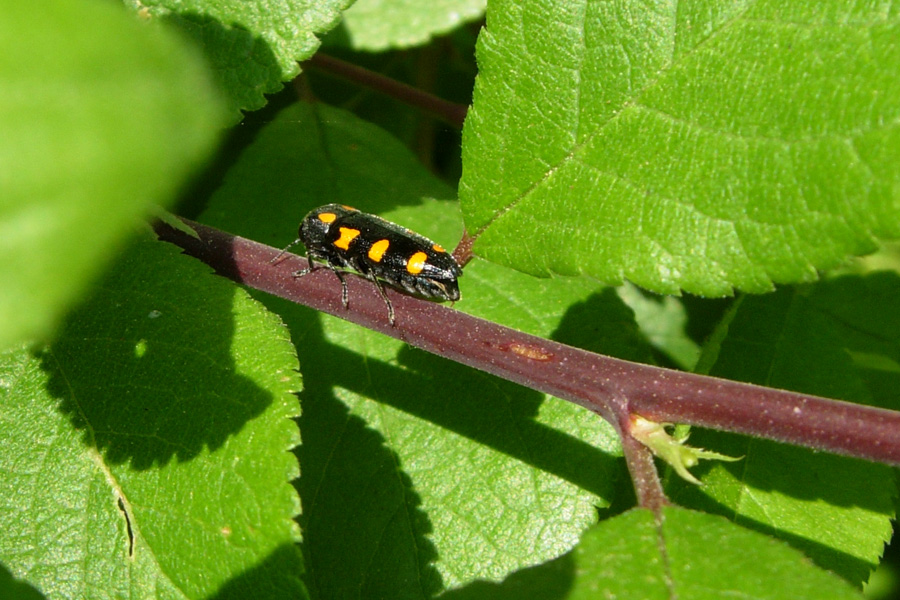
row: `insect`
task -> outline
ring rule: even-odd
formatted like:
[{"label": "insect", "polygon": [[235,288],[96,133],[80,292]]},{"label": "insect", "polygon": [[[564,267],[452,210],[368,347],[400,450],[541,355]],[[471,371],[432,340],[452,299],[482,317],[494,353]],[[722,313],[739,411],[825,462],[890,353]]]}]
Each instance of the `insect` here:
[{"label": "insect", "polygon": [[462,275],[462,270],[454,258],[435,242],[392,222],[345,205],[330,204],[311,210],[300,223],[297,239],[282,250],[271,262],[275,262],[290,248],[301,241],[307,249],[308,268],[292,273],[296,279],[316,270],[316,261],[322,261],[338,277],[342,285],[342,302],[345,308],[349,306],[348,290],[343,271],[354,271],[373,283],[387,305],[390,325],[395,323],[393,307],[384,290],[383,284],[417,297],[440,301],[455,301],[461,299],[457,278]]}]

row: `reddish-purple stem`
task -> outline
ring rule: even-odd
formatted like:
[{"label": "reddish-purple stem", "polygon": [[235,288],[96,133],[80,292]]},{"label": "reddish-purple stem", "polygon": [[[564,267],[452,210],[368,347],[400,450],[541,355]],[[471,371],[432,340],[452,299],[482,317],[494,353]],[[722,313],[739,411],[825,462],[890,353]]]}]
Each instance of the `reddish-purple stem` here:
[{"label": "reddish-purple stem", "polygon": [[631,417],[627,410],[626,403],[622,401],[618,416],[617,429],[620,433],[624,456],[631,480],[634,486],[639,506],[650,509],[660,518],[660,510],[669,503],[662,486],[651,450],[630,433],[631,425]]},{"label": "reddish-purple stem", "polygon": [[656,422],[683,423],[755,436],[900,466],[900,412],[887,410],[624,361],[539,338],[432,303],[387,290],[396,314],[396,326],[389,325],[384,302],[370,282],[358,277],[346,277],[351,300],[349,310],[342,306],[339,280],[326,268],[296,280],[291,274],[307,266],[306,259],[290,254],[273,266],[270,261],[279,250],[196,223],[187,222],[199,235],[199,239],[161,223],[155,227],[161,239],[177,244],[225,276],[249,286],[337,316],[381,332],[419,348],[586,407],[613,423],[622,434],[626,460],[642,506],[658,509],[665,501],[649,452],[630,436],[630,416],[635,414]]}]

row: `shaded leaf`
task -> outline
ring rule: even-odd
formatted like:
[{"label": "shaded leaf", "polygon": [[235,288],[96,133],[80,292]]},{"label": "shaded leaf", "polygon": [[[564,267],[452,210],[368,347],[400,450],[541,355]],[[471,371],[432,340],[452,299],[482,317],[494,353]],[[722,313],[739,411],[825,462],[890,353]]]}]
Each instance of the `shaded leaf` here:
[{"label": "shaded leaf", "polygon": [[688,315],[680,298],[670,296],[660,297],[643,292],[635,286],[626,283],[617,290],[620,297],[635,313],[635,319],[641,331],[651,344],[681,368],[692,371],[700,355],[700,347],[688,334],[687,327]]},{"label": "shaded leaf", "polygon": [[900,276],[895,272],[876,272],[862,277],[845,276],[837,278],[816,286],[809,294],[809,310],[828,321],[829,329],[835,333],[837,344],[850,358],[856,374],[867,393],[858,395],[855,400],[893,410],[900,410],[900,398],[896,392],[900,387],[900,316],[893,308],[900,293]]},{"label": "shaded leaf", "polygon": [[36,589],[24,582],[14,579],[6,568],[0,564],[0,596],[6,600],[44,600],[45,596],[39,593]]},{"label": "shaded leaf", "polygon": [[[673,481],[675,500],[726,515],[747,526],[777,535],[805,552],[821,566],[837,572],[853,583],[862,583],[877,564],[886,540],[890,539],[897,490],[895,479],[889,467],[750,438],[698,431],[691,436],[691,442],[728,454],[745,456],[744,460],[730,465],[713,465],[703,477],[703,489],[684,489]],[[890,273],[867,277],[850,277],[823,282],[802,290],[785,290],[763,297],[746,297],[730,315],[711,374],[764,385],[871,404],[878,385],[892,381],[891,394],[895,409],[899,369],[893,368],[866,373],[866,367],[857,363],[847,349],[854,347],[856,356],[882,357],[880,364],[898,364],[900,327],[885,298],[900,294],[900,278]]]}]

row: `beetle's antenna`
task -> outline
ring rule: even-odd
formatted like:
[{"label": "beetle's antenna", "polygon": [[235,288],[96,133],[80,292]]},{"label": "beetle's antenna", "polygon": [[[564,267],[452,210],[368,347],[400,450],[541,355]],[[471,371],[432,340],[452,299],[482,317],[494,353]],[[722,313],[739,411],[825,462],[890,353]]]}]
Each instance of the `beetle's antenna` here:
[{"label": "beetle's antenna", "polygon": [[298,238],[292,242],[287,246],[277,255],[269,261],[269,264],[275,264],[278,259],[282,257],[290,248],[301,242],[301,238]]}]

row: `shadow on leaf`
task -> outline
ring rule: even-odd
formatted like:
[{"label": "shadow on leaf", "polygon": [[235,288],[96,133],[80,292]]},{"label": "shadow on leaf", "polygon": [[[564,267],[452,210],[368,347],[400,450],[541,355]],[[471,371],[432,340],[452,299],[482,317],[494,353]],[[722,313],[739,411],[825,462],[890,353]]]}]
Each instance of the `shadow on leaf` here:
[{"label": "shadow on leaf", "polygon": [[[420,509],[421,501],[397,454],[391,450],[382,435],[359,417],[351,414],[347,406],[336,394],[336,387],[346,387],[367,370],[359,368],[359,356],[325,342],[320,320],[314,312],[290,305],[280,310],[291,324],[303,372],[307,374],[301,396],[303,411],[299,421],[304,443],[296,450],[303,476],[295,482],[304,508],[299,520],[304,535],[302,545],[307,572],[306,581],[313,598],[327,598],[347,596],[401,598],[403,589],[413,598],[430,597],[442,590],[441,577],[433,565],[438,553],[429,538],[433,528],[427,514]],[[269,305],[282,304],[281,300],[266,298]]]},{"label": "shadow on leaf", "polygon": [[15,578],[6,567],[6,566],[0,563],[0,598],[7,600],[45,600],[45,596],[36,589],[26,582]]},{"label": "shadow on leaf", "polygon": [[460,588],[448,591],[440,596],[442,600],[559,600],[570,597],[569,593],[574,584],[576,573],[576,564],[571,552],[543,564],[517,571],[499,583],[477,581]]},{"label": "shadow on leaf", "polygon": [[214,451],[249,420],[262,413],[272,401],[271,394],[237,371],[232,354],[235,325],[233,311],[235,290],[229,285],[196,276],[195,265],[182,272],[185,263],[171,258],[177,251],[159,252],[160,243],[142,241],[126,247],[95,289],[94,294],[69,314],[55,342],[40,352],[41,366],[49,374],[48,391],[60,401],[59,407],[83,433],[84,444],[99,449],[112,464],[128,463],[138,471],[165,464],[174,459],[187,462],[205,449]]},{"label": "shadow on leaf", "polygon": [[297,572],[297,566],[300,562],[299,551],[295,545],[281,545],[261,563],[229,581],[207,600],[244,600],[260,597],[260,590],[266,590],[267,598],[280,598],[300,600],[309,597],[301,579],[302,573]]}]

